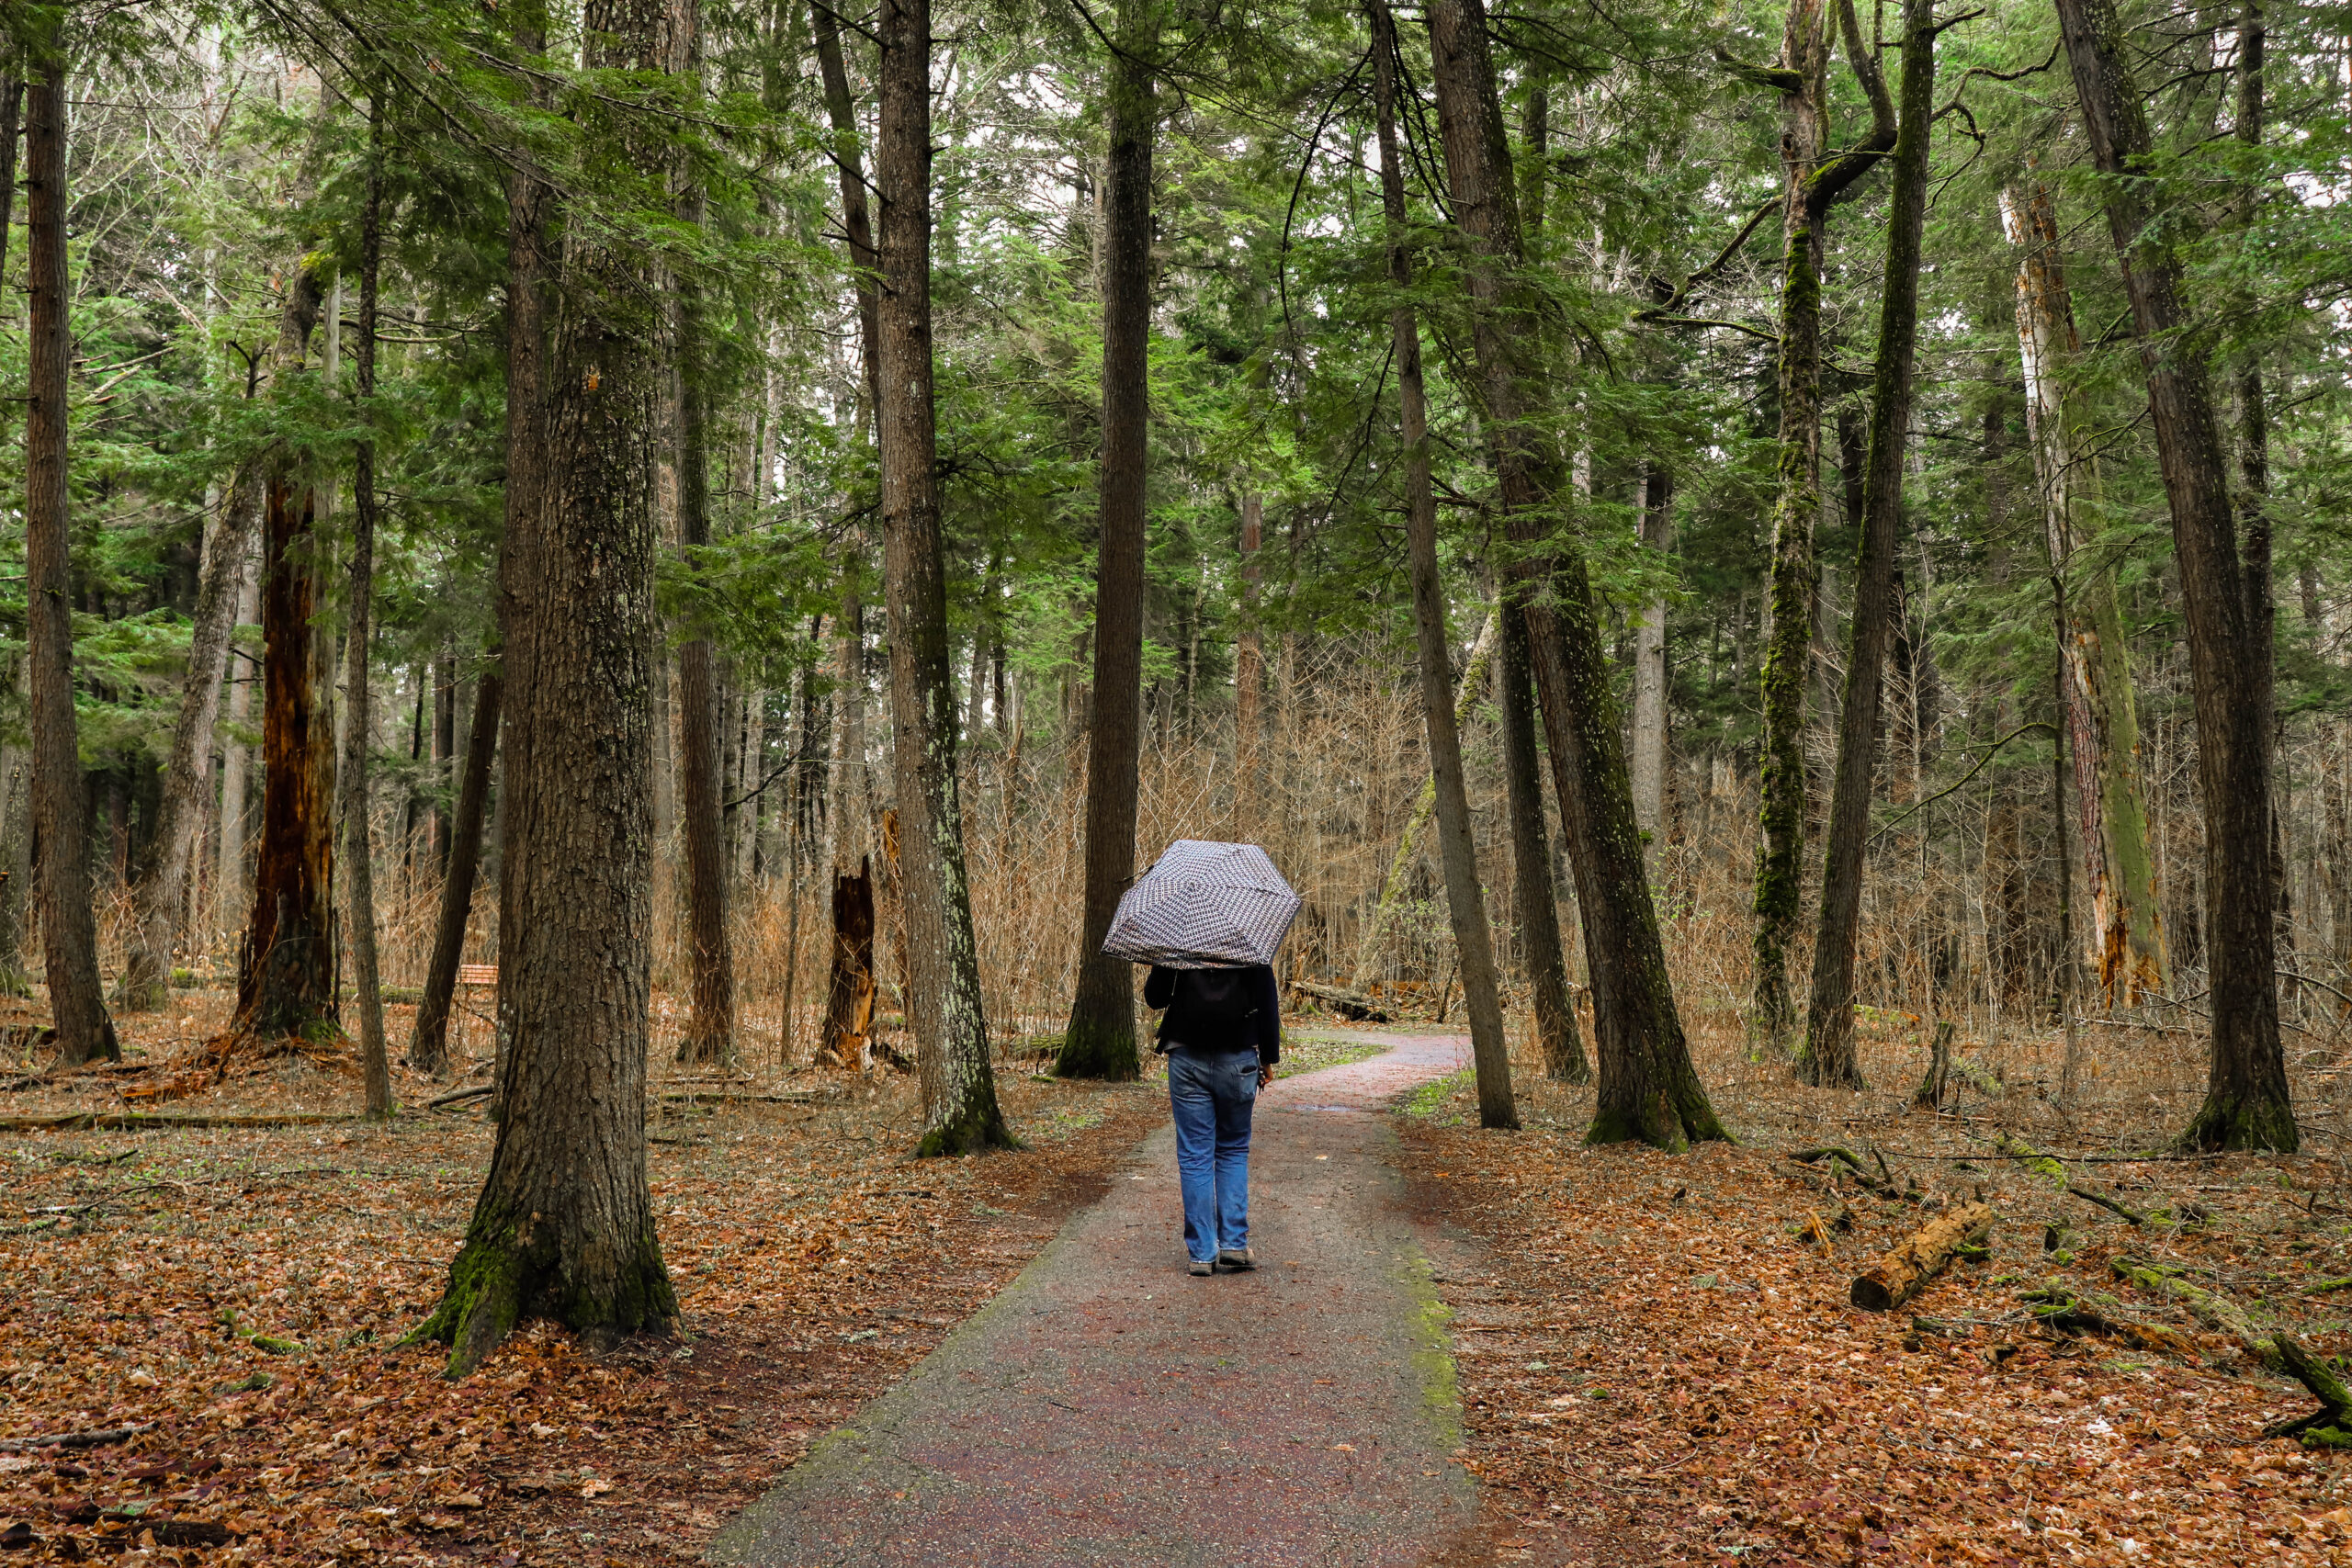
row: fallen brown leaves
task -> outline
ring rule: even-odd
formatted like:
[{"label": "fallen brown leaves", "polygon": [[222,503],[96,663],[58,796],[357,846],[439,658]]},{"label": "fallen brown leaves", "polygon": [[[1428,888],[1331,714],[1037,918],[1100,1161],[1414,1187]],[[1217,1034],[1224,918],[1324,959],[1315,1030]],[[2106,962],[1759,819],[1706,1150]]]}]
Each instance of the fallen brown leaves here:
[{"label": "fallen brown leaves", "polygon": [[[1591,1094],[1544,1082],[1521,1064],[1525,1134],[1482,1133],[1452,1097],[1433,1097],[1399,1122],[1419,1200],[1486,1242],[1483,1264],[1438,1286],[1453,1313],[1471,1466],[1489,1488],[1493,1561],[1590,1563],[2352,1563],[2346,1459],[2257,1436],[2266,1422],[2310,1410],[2310,1396],[2169,1301],[2117,1278],[2112,1255],[2149,1256],[2235,1298],[2324,1354],[2352,1348],[2338,1311],[2312,1289],[2352,1273],[2335,1163],[2305,1157],[2100,1164],[2097,1177],[2151,1217],[2140,1229],[2070,1198],[1992,1149],[2002,1120],[2040,1112],[2032,1100],[1939,1118],[1839,1099],[1847,1142],[1883,1151],[1897,1186],[1892,1197],[1796,1167],[1784,1156],[1823,1124],[1741,1102],[1743,1147],[1708,1146],[1677,1157],[1637,1147],[1581,1148]],[[1999,1213],[1987,1261],[1955,1264],[1904,1311],[1876,1315],[1848,1305],[1849,1280],[1944,1203],[1982,1194]],[[2104,1292],[2161,1329],[2140,1341],[2195,1348],[2196,1361],[2043,1322],[2024,1295],[2054,1283],[2069,1298]],[[1907,1082],[1891,1062],[1874,1065],[1873,1081]]]},{"label": "fallen brown leaves", "polygon": [[[436,1300],[492,1145],[476,1107],[404,1117],[396,1125],[27,1134],[0,1135],[0,1266],[11,1286],[0,1322],[0,1437],[26,1440],[144,1426],[126,1440],[0,1453],[0,1547],[13,1561],[246,1563],[662,1563],[696,1561],[708,1534],[843,1418],[916,1361],[1023,1267],[1162,1111],[1153,1091],[1038,1082],[1013,1071],[1001,1086],[1008,1114],[1033,1148],[981,1160],[912,1162],[916,1096],[908,1079],[760,1081],[737,1092],[849,1085],[856,1098],[828,1104],[658,1104],[650,1164],[665,1254],[681,1298],[684,1334],[595,1357],[545,1325],[525,1330],[469,1382],[445,1382],[441,1349],[397,1343]],[[173,1109],[296,1113],[347,1110],[356,1087],[298,1061],[277,1061]],[[143,1075],[99,1074],[28,1083],[11,1107],[49,1113],[124,1107],[115,1089]],[[401,1100],[420,1106],[437,1086],[402,1077]],[[206,1037],[187,1017],[167,1056]]]}]

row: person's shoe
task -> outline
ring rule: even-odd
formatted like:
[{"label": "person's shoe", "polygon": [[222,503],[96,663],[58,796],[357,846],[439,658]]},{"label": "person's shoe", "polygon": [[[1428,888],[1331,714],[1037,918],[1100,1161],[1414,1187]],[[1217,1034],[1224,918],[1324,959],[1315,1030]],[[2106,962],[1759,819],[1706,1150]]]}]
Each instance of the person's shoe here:
[{"label": "person's shoe", "polygon": [[1214,1271],[1214,1262],[1209,1259],[1193,1258],[1189,1261],[1189,1271],[1191,1275],[1204,1277],[1212,1275]]},{"label": "person's shoe", "polygon": [[1255,1269],[1254,1255],[1249,1247],[1221,1249],[1216,1260],[1229,1270],[1247,1271]]}]

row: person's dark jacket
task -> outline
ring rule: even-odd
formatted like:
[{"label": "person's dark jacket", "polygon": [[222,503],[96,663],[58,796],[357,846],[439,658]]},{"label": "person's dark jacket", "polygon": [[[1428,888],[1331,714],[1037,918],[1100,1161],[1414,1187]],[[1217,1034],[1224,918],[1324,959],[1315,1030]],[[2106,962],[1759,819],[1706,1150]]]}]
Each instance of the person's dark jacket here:
[{"label": "person's dark jacket", "polygon": [[1156,1037],[1162,1051],[1182,1045],[1207,1050],[1256,1048],[1261,1066],[1271,1067],[1280,1060],[1279,993],[1272,967],[1261,964],[1244,967],[1241,977],[1245,990],[1254,1003],[1254,1011],[1238,1026],[1224,1024],[1204,1029],[1186,1008],[1187,977],[1201,972],[1153,965],[1146,983],[1143,996],[1148,1008],[1166,1010]]}]

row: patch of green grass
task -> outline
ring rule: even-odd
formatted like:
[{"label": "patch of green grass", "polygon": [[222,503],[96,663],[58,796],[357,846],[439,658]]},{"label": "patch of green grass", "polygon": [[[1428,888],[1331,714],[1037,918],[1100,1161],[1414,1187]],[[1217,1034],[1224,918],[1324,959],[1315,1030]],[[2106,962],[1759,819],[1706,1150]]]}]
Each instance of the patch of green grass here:
[{"label": "patch of green grass", "polygon": [[1453,1109],[1455,1096],[1468,1091],[1474,1081],[1472,1069],[1465,1068],[1454,1074],[1424,1084],[1406,1097],[1401,1109],[1406,1114],[1434,1121],[1440,1125],[1454,1125],[1465,1119],[1466,1113]]},{"label": "patch of green grass", "polygon": [[1350,1065],[1382,1055],[1393,1047],[1385,1043],[1350,1038],[1294,1037],[1284,1042],[1283,1057],[1274,1069],[1277,1079],[1334,1066]]}]

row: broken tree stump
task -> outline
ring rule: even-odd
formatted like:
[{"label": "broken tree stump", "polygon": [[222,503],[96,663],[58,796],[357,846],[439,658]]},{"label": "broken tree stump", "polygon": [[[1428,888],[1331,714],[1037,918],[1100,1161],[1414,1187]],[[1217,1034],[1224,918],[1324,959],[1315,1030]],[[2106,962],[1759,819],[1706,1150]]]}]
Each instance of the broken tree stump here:
[{"label": "broken tree stump", "polygon": [[1849,1295],[1852,1305],[1866,1311],[1888,1312],[1914,1298],[1963,1247],[1981,1243],[1996,1218],[1989,1204],[1973,1202],[1955,1206],[1930,1221],[1854,1280]]}]

